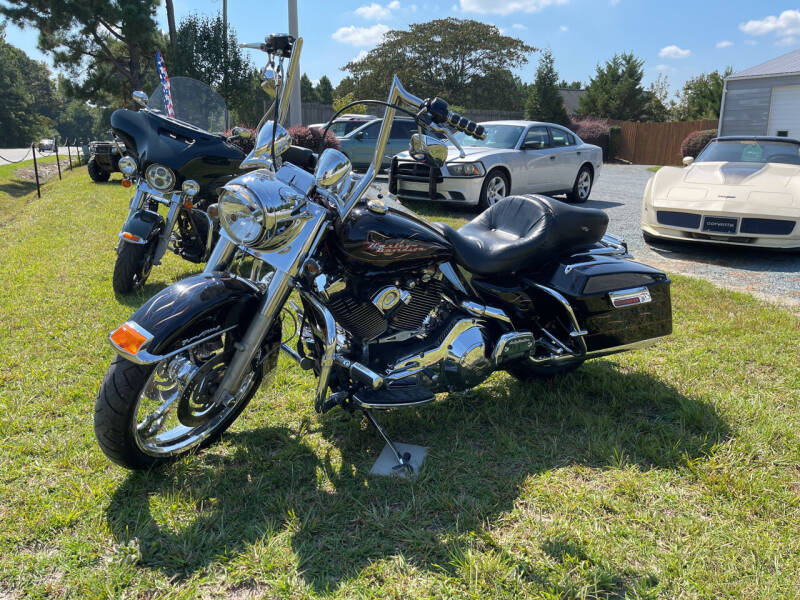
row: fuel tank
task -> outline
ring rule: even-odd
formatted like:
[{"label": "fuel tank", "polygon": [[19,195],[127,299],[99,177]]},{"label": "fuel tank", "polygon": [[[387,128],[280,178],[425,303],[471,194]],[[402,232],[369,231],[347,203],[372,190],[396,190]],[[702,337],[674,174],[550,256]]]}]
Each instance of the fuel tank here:
[{"label": "fuel tank", "polygon": [[245,155],[241,150],[226,142],[224,137],[195,128],[188,124],[146,110],[138,111],[118,109],[111,115],[111,125],[114,132],[125,144],[127,151],[136,158],[141,173],[152,163],[162,164],[172,169],[178,178],[177,187],[186,179],[194,179],[200,186],[200,198],[216,198],[219,188],[240,173],[238,168]]},{"label": "fuel tank", "polygon": [[389,207],[382,214],[363,206],[355,208],[345,222],[337,226],[334,244],[343,261],[351,271],[361,272],[390,267],[394,270],[414,269],[449,260],[452,256],[452,250],[448,241],[433,227],[402,207],[397,208]]}]

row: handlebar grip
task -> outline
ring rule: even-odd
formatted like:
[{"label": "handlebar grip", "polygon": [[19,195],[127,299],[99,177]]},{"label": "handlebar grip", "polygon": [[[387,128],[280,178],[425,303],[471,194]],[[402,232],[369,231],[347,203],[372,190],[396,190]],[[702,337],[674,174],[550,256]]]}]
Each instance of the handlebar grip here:
[{"label": "handlebar grip", "polygon": [[448,111],[446,122],[460,131],[461,131],[477,139],[485,139],[486,135],[485,129],[476,123],[452,111]]}]

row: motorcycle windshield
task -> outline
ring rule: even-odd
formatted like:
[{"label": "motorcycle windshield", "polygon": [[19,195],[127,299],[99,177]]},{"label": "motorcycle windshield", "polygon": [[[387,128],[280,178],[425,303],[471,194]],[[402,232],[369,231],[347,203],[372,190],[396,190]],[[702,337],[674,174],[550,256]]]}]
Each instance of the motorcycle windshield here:
[{"label": "motorcycle windshield", "polygon": [[[226,105],[222,97],[206,84],[194,79],[186,77],[174,77],[169,79],[174,114],[174,118],[202,130],[213,133],[219,133],[225,130]],[[147,108],[152,111],[167,115],[166,102],[162,84],[159,85],[150,97]]]}]

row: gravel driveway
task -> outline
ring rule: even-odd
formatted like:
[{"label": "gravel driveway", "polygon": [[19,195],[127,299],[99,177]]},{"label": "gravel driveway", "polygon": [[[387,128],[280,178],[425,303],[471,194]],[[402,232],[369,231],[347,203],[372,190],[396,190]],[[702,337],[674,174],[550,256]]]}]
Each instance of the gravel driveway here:
[{"label": "gravel driveway", "polygon": [[765,300],[791,306],[796,310],[800,308],[800,253],[781,252],[745,247],[716,246],[701,244],[665,243],[656,247],[648,246],[642,239],[640,225],[642,197],[647,181],[652,174],[644,165],[604,165],[600,177],[585,206],[603,209],[608,213],[610,220],[608,231],[626,238],[631,252],[637,260],[668,271],[704,278],[720,286],[753,294]]}]

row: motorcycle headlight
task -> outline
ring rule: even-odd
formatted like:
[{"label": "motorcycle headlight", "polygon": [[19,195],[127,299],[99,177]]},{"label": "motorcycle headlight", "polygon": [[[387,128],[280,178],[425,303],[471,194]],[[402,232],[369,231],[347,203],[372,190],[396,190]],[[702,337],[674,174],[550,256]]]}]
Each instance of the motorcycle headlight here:
[{"label": "motorcycle headlight", "polygon": [[153,188],[161,192],[167,192],[173,189],[176,179],[172,170],[165,166],[157,164],[152,164],[147,169],[145,173],[145,178],[148,184]]},{"label": "motorcycle headlight", "polygon": [[483,165],[479,162],[472,162],[470,163],[449,163],[446,165],[449,175],[457,177],[482,176],[485,172]]},{"label": "motorcycle headlight", "polygon": [[219,216],[221,225],[234,241],[248,245],[256,244],[262,237],[265,232],[264,213],[261,203],[243,186],[232,184],[228,184],[219,199],[218,206]]},{"label": "motorcycle headlight", "polygon": [[129,156],[124,156],[119,161],[119,169],[126,177],[130,177],[136,173],[138,167],[136,162],[133,158]]}]

